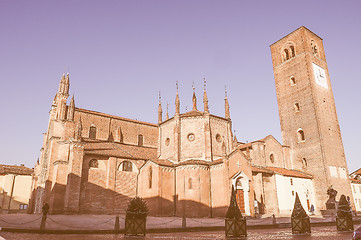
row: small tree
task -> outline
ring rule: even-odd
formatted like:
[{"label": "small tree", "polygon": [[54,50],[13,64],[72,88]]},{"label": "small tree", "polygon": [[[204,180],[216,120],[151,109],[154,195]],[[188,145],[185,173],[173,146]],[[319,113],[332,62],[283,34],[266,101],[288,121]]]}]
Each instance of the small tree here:
[{"label": "small tree", "polygon": [[126,217],[128,217],[135,218],[133,217],[140,218],[145,217],[147,216],[149,211],[145,201],[142,198],[138,197],[134,197],[136,198],[131,199],[128,205],[128,207],[126,211]]}]

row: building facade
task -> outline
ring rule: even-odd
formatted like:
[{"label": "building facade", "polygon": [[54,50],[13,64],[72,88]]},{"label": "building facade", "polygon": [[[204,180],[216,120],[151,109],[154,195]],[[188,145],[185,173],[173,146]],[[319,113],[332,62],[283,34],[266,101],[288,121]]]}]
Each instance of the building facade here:
[{"label": "building facade", "polygon": [[32,182],[33,169],[28,168],[22,165],[18,166],[12,165],[4,165],[0,164],[0,213],[15,213],[20,212],[24,213],[28,212],[29,203],[31,196],[31,192],[33,181]]},{"label": "building facade", "polygon": [[[49,203],[51,213],[98,213],[107,214],[124,213],[129,199],[138,196],[146,199],[151,215],[164,216],[174,216],[223,217],[229,204],[232,186],[236,189],[238,206],[245,215],[264,214],[291,214],[296,191],[305,209],[310,209],[311,204],[316,207],[316,213],[325,208],[327,187],[333,186],[341,193],[351,194],[350,182],[340,177],[341,181],[334,179],[330,172],[333,166],[340,173],[344,172],[348,175],[336,113],[328,74],[326,80],[319,80],[317,75],[302,75],[314,71],[328,73],[323,51],[321,39],[303,26],[271,46],[283,140],[283,145],[270,135],[262,139],[247,143],[239,142],[233,132],[227,93],[224,102],[225,113],[223,117],[210,114],[206,89],[204,87],[202,112],[198,107],[196,94],[193,88],[192,110],[184,113],[180,113],[180,97],[177,90],[175,98],[175,113],[170,118],[168,112],[163,116],[161,101],[158,103],[158,124],[142,122],[75,107],[74,96],[67,105],[70,84],[69,75],[63,75],[51,108],[48,129],[44,136],[44,141],[40,161],[35,168],[32,211],[38,213],[45,202]],[[298,90],[290,97],[288,85]],[[294,108],[296,100],[300,107],[297,118]],[[324,133],[332,134],[332,141],[325,139]],[[329,113],[322,112],[324,105],[331,109]],[[316,45],[319,55],[311,53]],[[289,84],[293,77],[295,83]],[[297,99],[290,98],[298,95]],[[347,183],[347,187],[340,186]]]}]

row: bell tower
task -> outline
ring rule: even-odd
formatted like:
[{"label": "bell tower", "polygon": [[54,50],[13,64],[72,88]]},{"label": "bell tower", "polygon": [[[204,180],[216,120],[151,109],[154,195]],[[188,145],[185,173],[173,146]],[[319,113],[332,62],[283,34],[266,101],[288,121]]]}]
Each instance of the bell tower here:
[{"label": "bell tower", "polygon": [[317,211],[327,208],[325,204],[328,198],[327,189],[332,186],[338,192],[337,199],[343,194],[353,199],[341,135],[331,84],[324,51],[322,39],[311,31],[302,26],[270,46],[272,57],[282,136],[284,145],[290,146],[292,168],[308,172],[314,176],[315,204]]}]

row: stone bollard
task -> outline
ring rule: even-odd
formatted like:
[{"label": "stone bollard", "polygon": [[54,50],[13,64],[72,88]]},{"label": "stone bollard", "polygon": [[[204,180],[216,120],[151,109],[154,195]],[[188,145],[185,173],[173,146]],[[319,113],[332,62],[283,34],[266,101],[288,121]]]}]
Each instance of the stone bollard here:
[{"label": "stone bollard", "polygon": [[272,223],[274,227],[276,224],[277,224],[275,214],[272,214]]},{"label": "stone bollard", "polygon": [[341,195],[338,206],[338,208],[336,220],[336,226],[338,231],[352,231],[354,230],[353,223],[352,215],[352,211],[347,200],[346,199],[345,195]]},{"label": "stone bollard", "polygon": [[182,217],[182,228],[186,228],[186,218],[185,213]]},{"label": "stone bollard", "polygon": [[115,221],[114,231],[115,230],[120,230],[119,221],[119,216],[116,216]]},{"label": "stone bollard", "polygon": [[291,220],[292,234],[311,234],[311,228],[310,221],[309,217],[303,208],[299,198],[298,193],[296,193],[294,208],[291,216]]}]

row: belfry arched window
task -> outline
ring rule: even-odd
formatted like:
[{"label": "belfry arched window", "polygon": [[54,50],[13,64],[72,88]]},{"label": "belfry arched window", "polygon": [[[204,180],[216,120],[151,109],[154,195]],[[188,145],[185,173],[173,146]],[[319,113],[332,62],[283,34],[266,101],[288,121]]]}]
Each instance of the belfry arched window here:
[{"label": "belfry arched window", "polygon": [[304,142],[305,140],[305,135],[303,130],[301,129],[300,128],[297,132],[298,137],[298,141],[300,142]]},{"label": "belfry arched window", "polygon": [[290,47],[291,53],[291,57],[295,57],[295,50],[294,46],[291,45]]},{"label": "belfry arched window", "polygon": [[285,61],[286,61],[296,56],[296,51],[295,46],[293,42],[287,42],[283,47],[282,51],[281,55],[282,53],[282,60]]},{"label": "belfry arched window", "polygon": [[288,49],[284,49],[285,59],[286,60],[288,60],[290,58],[289,55]]},{"label": "belfry arched window", "polygon": [[310,43],[312,51],[313,54],[316,55],[318,54],[318,48],[315,42],[313,41],[315,40],[311,40],[311,43]]},{"label": "belfry arched window", "polygon": [[90,126],[89,133],[89,138],[92,139],[96,139],[96,135],[97,129],[95,126]]},{"label": "belfry arched window", "polygon": [[291,86],[297,85],[296,84],[296,80],[294,76],[291,76],[290,78],[290,82]]},{"label": "belfry arched window", "polygon": [[295,112],[299,112],[300,111],[300,107],[298,102],[295,102],[294,104],[294,108]]}]

